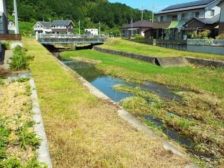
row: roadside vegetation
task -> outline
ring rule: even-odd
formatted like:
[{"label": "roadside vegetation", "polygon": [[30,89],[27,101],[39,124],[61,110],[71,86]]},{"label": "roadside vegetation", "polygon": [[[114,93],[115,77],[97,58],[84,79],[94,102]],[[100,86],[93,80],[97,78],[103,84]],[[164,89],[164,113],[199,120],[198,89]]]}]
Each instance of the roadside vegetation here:
[{"label": "roadside vegetation", "polygon": [[159,57],[192,57],[208,59],[215,60],[220,60],[224,61],[224,57],[223,55],[219,55],[202,53],[185,51],[178,50],[178,51],[173,49],[165,48],[157,46],[153,46],[151,45],[133,42],[132,41],[118,38],[110,38],[112,39],[108,39],[104,45],[100,46],[101,47],[115,50],[127,52],[132,53],[136,53],[150,56]]},{"label": "roadside vegetation", "polygon": [[[164,149],[161,140],[154,137],[150,137],[143,132],[136,130],[118,116],[116,112],[119,107],[104,100],[97,98],[86,89],[79,80],[79,76],[75,72],[67,70],[60,65],[45,48],[33,39],[29,38],[23,38],[24,45],[28,50],[28,54],[35,56],[35,60],[32,62],[31,67],[32,74],[35,80],[47,136],[53,167],[61,168],[68,167],[126,167],[130,168],[139,167],[183,167],[190,162],[189,160]],[[183,152],[184,148],[178,148]]]},{"label": "roadside vegetation", "polygon": [[32,111],[32,105],[30,100],[30,96],[31,92],[29,82],[29,78],[20,78],[16,81],[13,81],[9,83],[2,80],[4,79],[0,79],[0,122],[0,167],[5,168],[29,168],[33,167],[38,168],[43,168],[47,166],[43,163],[37,162],[37,155],[36,150],[39,146],[40,140],[34,132],[33,127],[34,123],[32,117],[33,116]]},{"label": "roadside vegetation", "polygon": [[[121,101],[121,105],[130,112],[147,124],[152,126],[154,124],[149,124],[150,121],[146,121],[144,117],[146,116],[150,116],[164,123],[163,127],[170,127],[180,134],[185,136],[193,141],[194,145],[187,148],[189,152],[199,162],[202,167],[217,167],[224,164],[224,136],[224,125],[223,121],[224,117],[223,111],[224,107],[224,91],[223,89],[224,83],[223,79],[224,75],[224,70],[204,67],[198,67],[191,65],[184,67],[174,67],[164,68],[145,62],[124,57],[121,56],[102,53],[92,50],[85,50],[81,51],[72,51],[62,53],[62,57],[66,59],[77,57],[90,60],[94,60],[100,62],[96,66],[97,69],[104,72],[105,74],[124,79],[128,82],[142,83],[147,82],[154,82],[165,85],[181,98],[180,99],[168,100],[164,100],[155,95],[155,93],[149,93],[148,91],[140,90],[137,86],[136,88],[124,86],[114,86],[114,89],[121,92],[130,93],[135,95],[135,97],[126,99]],[[133,45],[139,46],[140,51],[142,45],[144,50],[145,45],[130,42],[129,48],[131,49]],[[122,41],[115,40],[114,42],[122,43]],[[113,45],[109,47],[113,50]]]}]

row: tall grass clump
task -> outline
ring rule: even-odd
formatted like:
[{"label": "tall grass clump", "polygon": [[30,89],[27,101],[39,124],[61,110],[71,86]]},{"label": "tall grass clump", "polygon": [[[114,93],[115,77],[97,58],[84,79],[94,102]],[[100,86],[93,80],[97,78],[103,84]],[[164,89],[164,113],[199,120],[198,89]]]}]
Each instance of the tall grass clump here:
[{"label": "tall grass clump", "polygon": [[30,61],[31,62],[34,58],[34,56],[27,55],[27,51],[26,49],[19,46],[18,46],[16,47],[15,47],[13,56],[9,59],[11,59],[11,62],[9,63],[11,71],[12,70],[25,70],[29,68]]}]

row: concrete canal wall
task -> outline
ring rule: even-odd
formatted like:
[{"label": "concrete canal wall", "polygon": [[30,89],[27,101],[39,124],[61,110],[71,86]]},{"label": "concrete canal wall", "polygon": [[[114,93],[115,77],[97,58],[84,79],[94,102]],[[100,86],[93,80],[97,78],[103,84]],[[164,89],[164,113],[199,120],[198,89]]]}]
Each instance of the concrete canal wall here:
[{"label": "concrete canal wall", "polygon": [[136,59],[152,63],[163,67],[178,66],[185,66],[189,63],[191,64],[203,66],[208,67],[212,67],[224,69],[224,63],[223,61],[219,61],[213,60],[203,59],[191,57],[162,57],[156,58],[158,57],[149,56],[138,54],[120,51],[113,50],[109,49],[102,48],[98,46],[94,46],[93,48],[97,51],[104,52],[106,53],[119,55]]}]

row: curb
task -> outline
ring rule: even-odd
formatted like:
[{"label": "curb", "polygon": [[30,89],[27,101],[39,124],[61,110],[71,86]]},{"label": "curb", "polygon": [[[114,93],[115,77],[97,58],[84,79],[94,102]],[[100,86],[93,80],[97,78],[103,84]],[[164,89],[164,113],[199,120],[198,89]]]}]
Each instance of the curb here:
[{"label": "curb", "polygon": [[38,137],[39,136],[41,139],[40,147],[37,150],[38,156],[37,160],[40,162],[43,162],[47,164],[49,168],[52,168],[52,164],[51,162],[49,150],[48,146],[47,139],[44,127],[44,125],[40,108],[38,100],[38,95],[37,95],[35,83],[33,78],[30,79],[30,83],[32,94],[31,93],[32,106],[32,110],[34,114],[33,115],[33,120],[34,120],[36,124],[34,126],[34,130]]}]

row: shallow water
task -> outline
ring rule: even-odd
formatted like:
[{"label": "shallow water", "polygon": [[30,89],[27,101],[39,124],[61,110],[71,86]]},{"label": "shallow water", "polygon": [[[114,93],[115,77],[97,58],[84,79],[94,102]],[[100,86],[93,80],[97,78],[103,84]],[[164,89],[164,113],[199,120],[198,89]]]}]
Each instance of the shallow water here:
[{"label": "shallow water", "polygon": [[156,93],[158,95],[162,98],[165,99],[169,98],[170,99],[178,98],[178,96],[174,94],[167,88],[163,85],[151,82],[147,82],[144,84],[139,84],[127,83],[123,80],[119,78],[114,78],[110,76],[108,76],[104,74],[95,68],[93,64],[79,61],[62,61],[69,67],[74,70],[81,76],[106,95],[114,101],[117,102],[125,98],[133,96],[132,94],[123,93],[115,91],[112,87],[115,85],[120,84],[124,85],[133,86],[133,87],[137,86],[145,90]]}]

